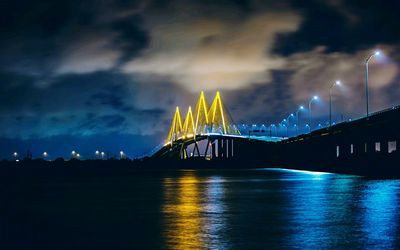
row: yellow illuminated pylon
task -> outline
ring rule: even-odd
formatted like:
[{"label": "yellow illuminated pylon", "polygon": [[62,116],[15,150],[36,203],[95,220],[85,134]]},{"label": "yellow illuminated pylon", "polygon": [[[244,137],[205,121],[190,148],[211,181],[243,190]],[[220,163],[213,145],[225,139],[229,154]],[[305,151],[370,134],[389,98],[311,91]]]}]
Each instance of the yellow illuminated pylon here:
[{"label": "yellow illuminated pylon", "polygon": [[232,124],[232,120],[222,101],[219,90],[217,91],[208,113],[209,126],[211,130],[211,132],[216,132],[224,134],[229,134],[240,135],[240,133],[238,129]]},{"label": "yellow illuminated pylon", "polygon": [[183,133],[185,137],[194,137],[195,135],[195,126],[194,122],[193,117],[191,106],[189,106],[188,109],[183,126]]},{"label": "yellow illuminated pylon", "polygon": [[197,134],[206,133],[207,127],[209,123],[208,116],[208,106],[204,95],[204,91],[201,91],[200,96],[196,105],[195,112],[195,134]]},{"label": "yellow illuminated pylon", "polygon": [[211,127],[212,132],[216,132],[216,128],[218,130],[221,126],[222,124],[222,130],[223,134],[227,134],[227,129],[225,119],[224,111],[222,105],[222,103],[219,90],[217,91],[208,113],[209,124]]},{"label": "yellow illuminated pylon", "polygon": [[171,142],[171,143],[176,140],[181,136],[182,132],[182,128],[181,117],[179,109],[179,107],[176,107],[176,109],[171,125],[167,139],[167,142]]}]

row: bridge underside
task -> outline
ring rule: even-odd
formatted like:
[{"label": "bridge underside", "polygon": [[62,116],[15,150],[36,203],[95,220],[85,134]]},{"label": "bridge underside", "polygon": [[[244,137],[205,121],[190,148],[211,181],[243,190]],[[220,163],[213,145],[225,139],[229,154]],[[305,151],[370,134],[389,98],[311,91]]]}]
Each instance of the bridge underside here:
[{"label": "bridge underside", "polygon": [[212,134],[210,135],[200,135],[193,138],[181,139],[165,146],[154,155],[153,158],[161,159],[180,160],[188,160],[192,159],[212,161],[219,160],[233,160],[244,159],[251,160],[263,158],[263,156],[255,154],[261,149],[277,143],[272,141],[265,141],[252,138],[248,138],[241,136],[236,136]]}]

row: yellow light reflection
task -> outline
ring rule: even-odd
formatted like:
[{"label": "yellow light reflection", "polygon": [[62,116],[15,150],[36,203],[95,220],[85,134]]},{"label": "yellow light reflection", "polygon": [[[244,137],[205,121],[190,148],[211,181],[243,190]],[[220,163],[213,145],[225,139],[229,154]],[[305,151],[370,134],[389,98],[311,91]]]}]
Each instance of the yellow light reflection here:
[{"label": "yellow light reflection", "polygon": [[164,179],[165,201],[163,211],[164,212],[166,221],[164,234],[168,247],[174,249],[200,249],[204,248],[204,244],[201,230],[203,227],[203,223],[201,217],[201,211],[202,207],[199,188],[199,180],[190,172],[188,172],[176,182],[170,178]]}]

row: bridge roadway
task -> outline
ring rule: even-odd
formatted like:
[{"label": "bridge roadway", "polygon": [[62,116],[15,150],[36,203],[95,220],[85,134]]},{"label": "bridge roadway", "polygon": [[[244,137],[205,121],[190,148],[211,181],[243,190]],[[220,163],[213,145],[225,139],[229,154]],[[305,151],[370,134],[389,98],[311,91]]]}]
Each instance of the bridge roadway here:
[{"label": "bridge roadway", "polygon": [[178,164],[181,167],[190,168],[195,165],[204,168],[213,167],[220,168],[245,168],[268,167],[281,167],[305,170],[310,170],[374,176],[400,177],[400,130],[400,107],[395,107],[353,121],[340,123],[333,126],[317,130],[294,137],[286,138],[229,135],[215,134],[198,135],[194,138],[181,139],[165,146],[153,155],[152,159],[159,161],[171,160],[175,162],[186,162]]}]

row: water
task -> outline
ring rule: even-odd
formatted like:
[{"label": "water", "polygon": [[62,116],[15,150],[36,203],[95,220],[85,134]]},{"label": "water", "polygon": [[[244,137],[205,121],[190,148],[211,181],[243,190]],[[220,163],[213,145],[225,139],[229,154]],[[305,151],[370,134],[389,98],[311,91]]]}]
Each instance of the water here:
[{"label": "water", "polygon": [[267,170],[255,170],[219,171],[215,170],[155,172],[139,173],[133,176],[115,177],[49,177],[21,178],[2,185],[0,219],[1,249],[203,249],[338,249],[344,248],[395,249],[400,247],[400,180],[370,180],[353,176],[283,170],[279,169]]}]

